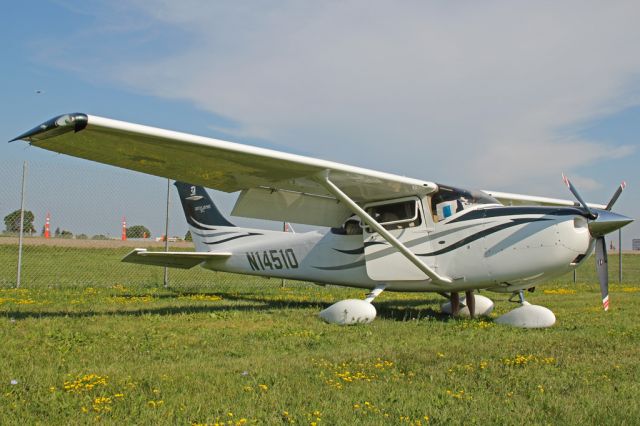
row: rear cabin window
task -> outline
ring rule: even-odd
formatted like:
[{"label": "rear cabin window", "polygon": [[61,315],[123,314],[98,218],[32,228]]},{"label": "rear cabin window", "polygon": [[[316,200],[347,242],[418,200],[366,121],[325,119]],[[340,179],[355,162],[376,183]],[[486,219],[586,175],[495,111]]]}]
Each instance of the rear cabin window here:
[{"label": "rear cabin window", "polygon": [[[419,226],[422,222],[417,200],[409,200],[400,202],[373,206],[366,208],[366,212],[371,216],[387,230],[400,229]],[[369,228],[367,232],[373,232]]]}]

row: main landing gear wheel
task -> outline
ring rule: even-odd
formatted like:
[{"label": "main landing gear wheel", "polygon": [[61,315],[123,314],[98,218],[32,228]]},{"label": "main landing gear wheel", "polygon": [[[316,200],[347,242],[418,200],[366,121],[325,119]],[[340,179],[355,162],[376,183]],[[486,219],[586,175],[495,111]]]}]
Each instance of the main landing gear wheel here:
[{"label": "main landing gear wheel", "polygon": [[386,284],[375,287],[364,300],[356,299],[348,299],[340,301],[330,306],[319,313],[320,318],[329,323],[341,325],[349,325],[372,322],[375,318],[377,314],[375,307],[370,303],[385,289]]},{"label": "main landing gear wheel", "polygon": [[523,328],[545,328],[553,326],[555,324],[556,320],[555,316],[551,310],[542,306],[536,305],[532,305],[524,300],[524,293],[521,289],[517,294],[519,298],[519,302],[521,306],[501,316],[495,320],[496,323]]},{"label": "main landing gear wheel", "polygon": [[[494,310],[494,304],[492,300],[484,296],[476,294],[470,293],[473,297],[474,303],[467,303],[467,295],[461,298],[459,296],[456,292],[450,294],[450,301],[441,305],[441,311],[446,314],[453,314],[453,316],[467,317],[482,316],[487,316]],[[474,311],[472,316],[470,308]],[[456,304],[458,308],[456,309]]]}]

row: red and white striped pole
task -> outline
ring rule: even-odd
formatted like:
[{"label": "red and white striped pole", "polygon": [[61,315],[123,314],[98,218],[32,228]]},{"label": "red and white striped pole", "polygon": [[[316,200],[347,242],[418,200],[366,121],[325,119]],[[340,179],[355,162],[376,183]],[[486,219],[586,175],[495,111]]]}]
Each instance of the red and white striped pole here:
[{"label": "red and white striped pole", "polygon": [[126,229],[126,219],[124,215],[122,218],[122,230],[121,239],[122,241],[126,241],[127,240]]},{"label": "red and white striped pole", "polygon": [[50,239],[50,214],[51,213],[47,212],[46,221],[45,220],[44,238],[46,239]]}]

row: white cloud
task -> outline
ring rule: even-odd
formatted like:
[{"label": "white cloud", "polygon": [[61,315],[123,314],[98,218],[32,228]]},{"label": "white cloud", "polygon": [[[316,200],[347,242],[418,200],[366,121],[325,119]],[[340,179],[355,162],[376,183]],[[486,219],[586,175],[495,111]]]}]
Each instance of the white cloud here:
[{"label": "white cloud", "polygon": [[[137,10],[151,23],[182,34],[186,45],[163,52],[153,59],[118,61],[118,56],[107,56],[104,64],[111,77],[128,86],[161,97],[187,100],[206,110],[233,119],[241,128],[228,131],[267,139],[326,158],[412,176],[472,186],[514,190],[523,186],[534,189],[558,182],[561,171],[569,172],[602,160],[628,155],[633,147],[613,147],[598,141],[580,139],[574,132],[581,124],[640,102],[637,89],[640,61],[636,44],[640,37],[638,2],[411,2],[333,1],[323,2],[249,2],[167,1],[137,1]],[[593,188],[597,184],[585,176],[581,181]]]}]

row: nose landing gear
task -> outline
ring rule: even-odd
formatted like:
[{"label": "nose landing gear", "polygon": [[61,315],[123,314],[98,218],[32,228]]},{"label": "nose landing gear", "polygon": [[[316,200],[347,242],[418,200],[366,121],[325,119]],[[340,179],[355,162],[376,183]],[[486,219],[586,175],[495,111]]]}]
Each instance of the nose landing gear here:
[{"label": "nose landing gear", "polygon": [[545,328],[550,327],[555,324],[556,318],[552,311],[542,306],[536,305],[532,305],[524,299],[524,291],[521,290],[513,294],[518,296],[520,306],[505,314],[496,319],[495,322],[499,324],[503,324],[523,328]]}]

